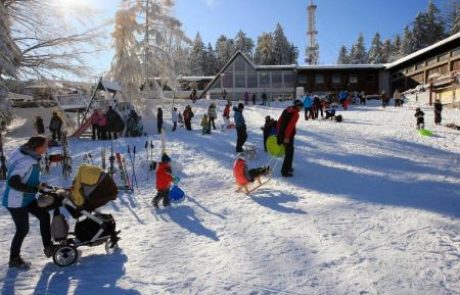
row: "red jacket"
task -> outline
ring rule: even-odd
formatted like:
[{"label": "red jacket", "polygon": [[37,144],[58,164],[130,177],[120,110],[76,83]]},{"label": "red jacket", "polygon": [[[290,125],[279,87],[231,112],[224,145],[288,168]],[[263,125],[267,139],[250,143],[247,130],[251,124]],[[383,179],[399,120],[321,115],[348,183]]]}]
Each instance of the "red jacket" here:
[{"label": "red jacket", "polygon": [[[296,124],[299,118],[299,113],[295,107],[291,106],[284,110],[278,120],[278,124],[277,126],[278,132],[283,132],[284,136],[284,139],[288,139],[290,140],[295,136],[296,130]],[[285,121],[288,120],[287,122]]]},{"label": "red jacket", "polygon": [[230,117],[230,105],[226,105],[223,113],[223,117],[229,119]]},{"label": "red jacket", "polygon": [[247,177],[246,174],[246,165],[245,161],[241,160],[242,159],[237,159],[234,163],[233,171],[234,175],[235,178],[238,185],[245,185],[249,183],[250,182]]},{"label": "red jacket", "polygon": [[173,178],[171,174],[171,167],[169,163],[165,163],[161,162],[158,165],[156,172],[156,186],[157,190],[164,190],[168,189],[173,181]]}]

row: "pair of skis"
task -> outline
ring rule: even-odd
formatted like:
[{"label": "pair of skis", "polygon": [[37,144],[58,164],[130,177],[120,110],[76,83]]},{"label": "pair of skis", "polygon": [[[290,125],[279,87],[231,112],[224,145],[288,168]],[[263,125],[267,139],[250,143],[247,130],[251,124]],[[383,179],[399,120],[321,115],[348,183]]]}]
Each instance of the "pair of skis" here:
[{"label": "pair of skis", "polygon": [[120,153],[116,153],[115,156],[116,162],[117,160],[119,174],[122,181],[124,185],[121,187],[119,187],[119,189],[132,192],[134,190],[133,189],[130,182],[126,167],[126,162],[124,158],[122,158]]},{"label": "pair of skis", "polygon": [[133,153],[131,153],[131,150],[129,144],[128,146],[128,155],[130,159],[132,168],[132,176],[131,183],[135,184],[136,185],[136,189],[138,189],[138,185],[137,180],[135,169],[136,151],[136,146],[133,147]]},{"label": "pair of skis", "polygon": [[153,167],[153,151],[154,147],[153,140],[147,140],[145,143],[145,151],[148,167],[147,173],[146,176],[146,180],[150,179],[149,178],[149,172],[154,170]]},{"label": "pair of skis", "polygon": [[62,166],[63,170],[62,170],[64,178],[67,180],[70,176],[72,172],[72,160],[69,153],[69,148],[68,143],[67,132],[63,132],[62,135],[62,142],[61,140],[62,148],[62,153],[63,159]]}]

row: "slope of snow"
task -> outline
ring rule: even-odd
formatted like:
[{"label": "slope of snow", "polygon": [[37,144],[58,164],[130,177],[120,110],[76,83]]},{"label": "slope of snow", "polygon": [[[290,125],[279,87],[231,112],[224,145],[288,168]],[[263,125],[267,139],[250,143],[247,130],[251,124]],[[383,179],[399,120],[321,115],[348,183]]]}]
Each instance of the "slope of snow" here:
[{"label": "slope of snow", "polygon": [[[29,272],[10,271],[7,266],[9,244],[13,233],[13,224],[7,210],[0,209],[0,289],[3,294],[428,294],[460,294],[460,184],[459,179],[460,143],[459,132],[442,126],[434,126],[432,110],[425,108],[427,128],[434,131],[435,137],[422,137],[415,130],[414,106],[384,109],[374,105],[343,111],[344,123],[299,120],[295,147],[295,177],[288,179],[281,178],[277,169],[274,180],[249,196],[236,193],[232,173],[236,135],[234,130],[218,131],[204,137],[197,127],[210,101],[200,101],[192,105],[195,112],[193,133],[183,129],[167,134],[167,152],[184,167],[178,175],[181,179],[180,186],[189,194],[186,201],[171,208],[154,210],[150,204],[155,193],[153,176],[146,173],[144,144],[146,139],[154,139],[156,159],[160,156],[160,137],[154,134],[147,138],[121,139],[114,142],[115,150],[125,153],[127,144],[137,146],[137,176],[140,188],[133,196],[123,195],[100,210],[114,214],[121,232],[120,253],[106,255],[103,247],[81,248],[81,257],[76,265],[66,268],[59,268],[43,257],[37,221],[31,216],[31,230],[23,246],[23,256],[34,264]],[[269,159],[263,152],[261,128],[266,115],[279,116],[284,105],[268,106],[247,106],[244,112],[248,125],[249,143],[258,146],[258,154],[250,167],[266,164]],[[110,148],[110,143],[79,140],[70,140],[75,168],[82,161],[85,152],[91,152],[98,163],[101,145]],[[70,185],[70,181],[62,181],[58,167],[45,179],[51,184]],[[24,138],[6,138],[6,149],[9,154]],[[459,118],[455,111],[445,110],[444,122],[458,122]],[[162,102],[167,122],[170,117],[170,103]],[[219,102],[219,126],[224,102]],[[187,102],[180,101],[178,105],[181,111]]]}]

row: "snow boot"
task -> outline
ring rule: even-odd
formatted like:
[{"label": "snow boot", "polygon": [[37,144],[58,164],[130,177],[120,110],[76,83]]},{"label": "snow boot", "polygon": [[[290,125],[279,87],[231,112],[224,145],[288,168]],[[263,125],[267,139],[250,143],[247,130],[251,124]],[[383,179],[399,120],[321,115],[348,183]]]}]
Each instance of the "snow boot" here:
[{"label": "snow boot", "polygon": [[44,253],[47,258],[49,258],[53,256],[55,251],[58,247],[57,245],[52,245],[54,244],[47,246],[44,248]]},{"label": "snow boot", "polygon": [[31,263],[29,262],[24,261],[19,255],[18,257],[12,258],[10,258],[9,263],[9,268],[16,268],[22,270],[29,270],[31,266]]}]

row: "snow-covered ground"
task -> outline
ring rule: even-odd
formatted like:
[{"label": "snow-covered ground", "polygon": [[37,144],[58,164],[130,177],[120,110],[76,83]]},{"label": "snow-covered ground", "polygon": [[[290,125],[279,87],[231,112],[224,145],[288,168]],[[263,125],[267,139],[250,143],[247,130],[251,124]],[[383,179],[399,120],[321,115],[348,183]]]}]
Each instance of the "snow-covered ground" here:
[{"label": "snow-covered ground", "polygon": [[[432,110],[425,107],[427,127],[435,133],[435,137],[422,137],[415,130],[414,106],[384,109],[375,105],[362,107],[352,106],[350,110],[342,112],[344,123],[299,120],[295,147],[295,178],[281,179],[277,170],[274,180],[249,196],[236,193],[232,173],[236,135],[234,130],[218,131],[209,136],[202,136],[198,126],[209,101],[200,101],[192,106],[195,112],[195,131],[189,133],[183,129],[167,134],[167,150],[174,160],[182,163],[181,186],[189,196],[185,202],[167,209],[153,210],[150,203],[155,191],[152,175],[147,176],[143,164],[145,138],[123,139],[114,142],[116,151],[126,152],[126,144],[137,145],[138,157],[137,177],[140,187],[134,196],[123,195],[101,210],[113,213],[121,230],[120,253],[106,255],[103,247],[83,248],[79,262],[69,268],[59,268],[43,257],[37,221],[31,216],[31,230],[23,246],[23,257],[33,263],[31,271],[19,272],[7,268],[8,250],[14,227],[8,212],[0,209],[0,294],[292,294],[460,294],[460,132],[440,126],[434,126]],[[280,116],[282,105],[270,107],[248,106],[244,111],[249,131],[249,142],[258,147],[258,157],[249,165],[254,166],[266,164],[269,158],[263,153],[261,128],[265,115]],[[86,151],[98,158],[101,146],[110,147],[110,142],[93,142],[86,140],[70,140],[75,168],[82,160]],[[60,168],[55,168],[46,180],[51,184],[70,185],[60,178]],[[5,143],[8,155],[25,138],[7,137]],[[459,121],[458,112],[445,110],[444,123]],[[159,135],[152,135],[155,145],[155,156],[159,159],[160,141]],[[219,102],[218,112],[222,112],[223,102]],[[171,106],[163,102],[164,110]],[[170,112],[165,111],[167,121]]]}]

